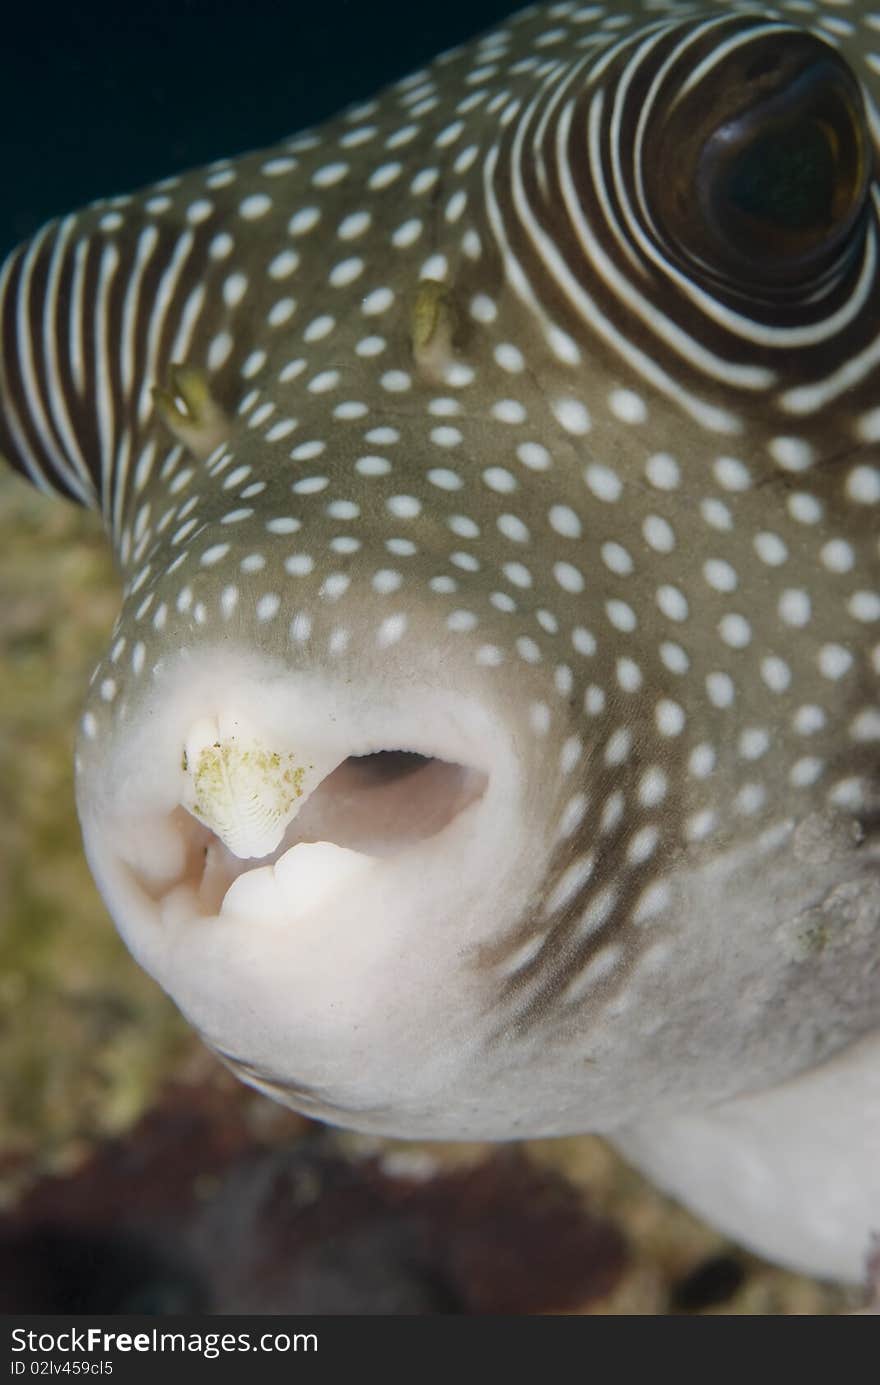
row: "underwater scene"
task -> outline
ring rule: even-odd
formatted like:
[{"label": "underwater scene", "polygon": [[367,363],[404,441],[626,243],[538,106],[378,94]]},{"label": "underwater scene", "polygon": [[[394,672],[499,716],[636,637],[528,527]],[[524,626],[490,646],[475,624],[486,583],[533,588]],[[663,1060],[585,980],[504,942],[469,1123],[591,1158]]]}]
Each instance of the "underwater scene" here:
[{"label": "underwater scene", "polygon": [[[552,1033],[539,1028],[576,935],[563,934],[545,991],[509,1023],[525,1034],[522,1076],[503,1070],[504,1119],[476,1120],[474,1139],[457,1140],[418,1092],[400,1122],[415,1138],[384,1136],[381,1090],[359,1130],[347,1128],[348,1074],[330,1099],[303,1080],[299,1113],[270,1098],[289,1079],[265,1062],[237,1057],[195,980],[180,1002],[212,1044],[207,1047],[162,987],[175,991],[157,962],[162,986],[136,963],[118,934],[86,861],[74,792],[74,754],[93,671],[107,686],[107,653],[123,590],[99,512],[34,488],[3,464],[0,468],[0,1310],[7,1313],[660,1314],[815,1315],[864,1310],[867,1288],[794,1273],[750,1252],[666,1196],[596,1134],[517,1139],[517,1081],[528,1112],[531,1042],[559,1048],[576,1023],[567,1010]],[[8,173],[0,213],[0,261],[50,219],[215,161],[238,158],[324,122],[511,16],[517,6],[481,0],[430,7],[356,0],[227,3],[157,0],[152,4],[19,7],[5,34],[0,126]],[[467,341],[442,291],[418,294],[411,353],[427,380]],[[219,879],[244,896],[238,855],[277,860],[283,830],[238,853],[236,831],[196,788],[190,801],[196,830],[217,830]],[[467,765],[437,823],[419,801],[408,827],[390,798],[374,812],[416,843],[486,805]],[[170,431],[206,467],[217,449],[186,429],[202,404],[200,379],[170,381]],[[513,846],[492,842],[500,873],[537,898],[525,836]],[[385,760],[376,777],[429,773],[444,758],[411,733],[402,753],[418,763]],[[602,5],[548,4],[547,31],[590,9],[612,35],[627,0]],[[396,529],[373,591],[392,601],[407,550]],[[450,409],[434,429],[450,460],[467,422]],[[548,562],[566,547],[579,520],[560,504]],[[475,720],[460,738],[476,764],[495,732]],[[402,752],[379,730],[346,763]],[[423,656],[439,688],[457,657],[439,646]],[[573,602],[582,588],[576,567],[557,562],[557,587]],[[362,1054],[370,1079],[383,1049],[406,1041],[381,1032]],[[369,822],[353,819],[342,865],[369,839]],[[521,455],[529,484],[543,485],[538,441]],[[628,553],[611,539],[603,550],[606,568],[625,576]],[[586,431],[571,399],[558,418],[570,441]],[[455,896],[455,910],[481,909],[478,864],[473,889]],[[488,678],[501,657],[489,636],[476,660]],[[631,661],[618,669],[620,699],[643,676]],[[523,931],[515,939],[528,985],[534,941]],[[456,541],[479,557],[474,526],[459,520]],[[472,867],[465,849],[448,867],[449,887]],[[486,480],[494,504],[509,490],[508,471]],[[518,348],[503,343],[495,357],[515,377]],[[394,431],[383,416],[386,438],[370,445],[374,473]],[[528,579],[510,563],[508,590],[519,600]],[[467,602],[447,627],[471,638]],[[434,481],[442,500],[459,484],[446,468]],[[788,19],[814,18],[821,5],[790,4]],[[611,473],[595,471],[593,501],[600,504]],[[618,426],[639,401],[619,390]],[[73,470],[66,490],[86,495],[85,473]],[[495,422],[515,425],[515,402],[506,400]],[[506,511],[497,525],[515,547],[515,524]],[[659,520],[644,533],[661,550],[666,535]],[[468,757],[449,751],[450,783]],[[327,383],[337,362],[332,344],[321,369]],[[374,677],[366,656],[348,681]],[[319,291],[309,289],[315,323],[324,309]],[[391,649],[397,632],[387,623],[378,636]],[[192,740],[182,754],[185,762],[205,746]],[[208,851],[201,836],[192,835],[191,854]],[[455,735],[470,714],[455,707]],[[534,1126],[552,1129],[542,1107]],[[404,495],[394,519],[405,528]],[[468,1018],[456,1007],[450,1030]]]}]

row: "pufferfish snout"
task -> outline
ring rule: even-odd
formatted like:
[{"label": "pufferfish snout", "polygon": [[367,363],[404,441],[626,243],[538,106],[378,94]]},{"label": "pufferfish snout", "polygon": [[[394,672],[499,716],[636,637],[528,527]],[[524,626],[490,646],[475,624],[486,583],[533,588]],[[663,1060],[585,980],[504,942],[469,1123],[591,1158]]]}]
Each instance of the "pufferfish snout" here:
[{"label": "pufferfish snout", "polygon": [[643,1],[620,12],[572,3],[533,8],[366,104],[275,149],[200,170],[52,223],[8,260],[0,275],[0,448],[31,480],[101,509],[125,583],[121,614],[91,688],[78,747],[78,804],[90,865],[126,943],[224,1060],[248,1082],[309,1113],[365,1130],[451,1139],[605,1131],[691,1204],[774,1256],[822,1272],[856,1278],[880,1209],[880,847],[878,509],[880,502],[880,301],[876,18],[849,4],[800,28],[786,12]]}]

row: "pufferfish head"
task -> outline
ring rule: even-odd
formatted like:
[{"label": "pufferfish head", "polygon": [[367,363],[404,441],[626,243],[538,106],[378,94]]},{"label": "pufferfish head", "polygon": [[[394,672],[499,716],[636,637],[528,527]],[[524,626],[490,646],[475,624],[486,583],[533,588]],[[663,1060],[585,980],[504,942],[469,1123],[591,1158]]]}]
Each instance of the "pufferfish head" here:
[{"label": "pufferfish head", "polygon": [[210,1044],[247,1082],[307,1112],[364,1130],[408,1135],[491,1138],[611,1129],[642,1114],[763,1088],[820,1061],[871,1028],[878,1007],[878,565],[880,318],[875,76],[858,33],[813,33],[776,14],[649,5],[603,19],[595,6],[534,8],[358,109],[274,149],[194,172],[52,224],[8,261],[1,278],[0,447],[31,478],[101,508],[125,583],[121,614],[90,691],[78,748],[78,801],[88,860],[127,945]]}]

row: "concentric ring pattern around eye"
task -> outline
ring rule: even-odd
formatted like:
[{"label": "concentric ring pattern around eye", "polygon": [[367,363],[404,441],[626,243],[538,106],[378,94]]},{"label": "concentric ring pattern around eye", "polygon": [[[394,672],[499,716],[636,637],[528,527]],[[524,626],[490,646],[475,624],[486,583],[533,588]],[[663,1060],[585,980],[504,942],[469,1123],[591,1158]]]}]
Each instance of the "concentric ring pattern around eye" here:
[{"label": "concentric ring pattern around eye", "polygon": [[530,103],[487,160],[487,204],[494,231],[506,249],[511,281],[535,312],[559,302],[576,336],[586,327],[653,386],[714,432],[736,432],[732,416],[703,397],[707,380],[762,394],[776,384],[779,353],[802,352],[798,372],[807,379],[826,373],[828,345],[863,347],[874,324],[868,312],[877,274],[877,235],[869,210],[873,198],[871,146],[860,89],[846,64],[827,42],[781,20],[740,14],[660,21],[609,45],[604,54],[550,70]]}]

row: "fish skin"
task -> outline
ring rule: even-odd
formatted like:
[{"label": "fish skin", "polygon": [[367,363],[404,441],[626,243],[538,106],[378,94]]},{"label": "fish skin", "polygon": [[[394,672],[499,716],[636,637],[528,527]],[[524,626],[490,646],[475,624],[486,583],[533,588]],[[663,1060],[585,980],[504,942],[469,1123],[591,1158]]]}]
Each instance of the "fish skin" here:
[{"label": "fish skin", "polygon": [[[602,221],[599,183],[562,177],[552,141],[567,100],[549,113],[538,153],[529,150],[540,89],[577,92],[585,128],[611,42],[592,6],[534,9],[320,130],[54,222],[8,261],[1,276],[0,449],[35,481],[101,507],[124,583],[122,611],[84,713],[78,756],[79,807],[91,866],[129,947],[236,1072],[297,1108],[356,1127],[405,1134],[504,1137],[620,1127],[770,1088],[833,1059],[877,1028],[877,613],[876,298],[868,258],[829,295],[840,324],[823,334],[800,302],[735,321],[743,300],[635,262],[638,246],[577,235],[569,213],[579,196]],[[204,839],[183,821],[180,755],[190,724],[212,714],[287,753],[342,759],[383,749],[455,754],[489,778],[487,791],[378,872],[287,930],[278,919],[216,915],[230,862],[217,850],[218,899],[195,898]],[[874,133],[872,27],[852,5],[829,14],[824,29],[864,83]],[[739,23],[726,6],[674,6],[703,59]],[[647,6],[613,16],[618,43],[666,16]],[[620,56],[609,58],[606,102],[622,96]],[[649,91],[637,87],[620,119],[631,130]],[[815,1262],[852,1277],[854,1232],[841,1259]],[[155,899],[175,886],[174,909],[159,921]]]}]

